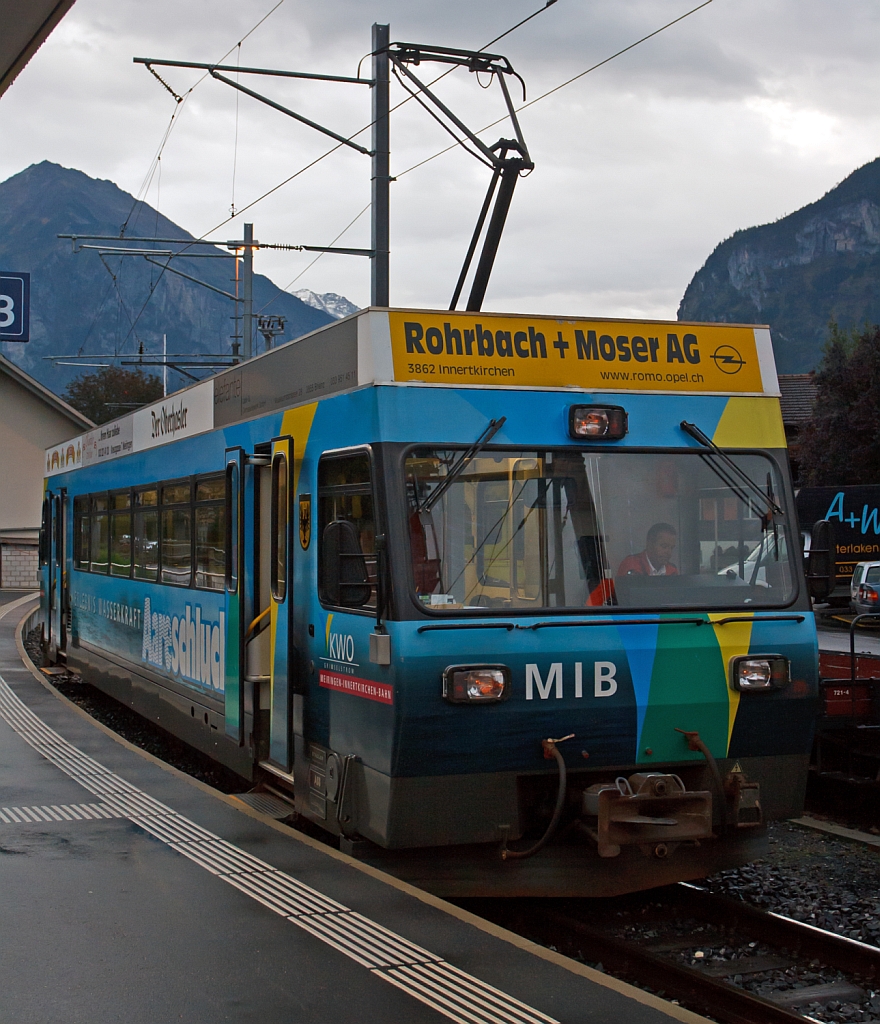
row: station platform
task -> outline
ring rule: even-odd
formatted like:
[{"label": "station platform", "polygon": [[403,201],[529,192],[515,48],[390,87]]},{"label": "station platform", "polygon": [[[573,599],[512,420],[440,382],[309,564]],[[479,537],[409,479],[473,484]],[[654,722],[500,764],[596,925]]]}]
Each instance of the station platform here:
[{"label": "station platform", "polygon": [[[832,629],[827,627],[817,626],[819,651],[850,653],[850,637],[847,629]],[[855,636],[855,647],[856,653],[863,654],[880,655],[880,635],[874,630],[870,631],[857,629]]]},{"label": "station platform", "polygon": [[0,593],[0,1019],[4,1024],[208,1022],[419,1024],[451,1020],[471,1024],[667,1024],[670,1020],[699,1024],[704,1018],[535,945],[306,837],[168,766],[117,737],[48,687],[15,642],[18,624],[37,602],[31,595]]}]

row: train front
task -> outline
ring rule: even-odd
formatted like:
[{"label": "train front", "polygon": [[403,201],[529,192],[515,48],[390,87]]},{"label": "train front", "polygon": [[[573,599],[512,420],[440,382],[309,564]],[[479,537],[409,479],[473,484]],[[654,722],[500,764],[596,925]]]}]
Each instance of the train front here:
[{"label": "train front", "polygon": [[778,402],[767,398],[593,395],[574,403],[569,395],[510,391],[505,397],[472,394],[470,412],[508,410],[478,445],[427,444],[386,446],[383,455],[394,556],[396,622],[389,622],[397,711],[390,789],[377,839],[385,848],[419,850],[403,874],[439,894],[608,895],[699,877],[762,855],[768,821],[801,813],[818,687],[815,628],[804,580]]}]

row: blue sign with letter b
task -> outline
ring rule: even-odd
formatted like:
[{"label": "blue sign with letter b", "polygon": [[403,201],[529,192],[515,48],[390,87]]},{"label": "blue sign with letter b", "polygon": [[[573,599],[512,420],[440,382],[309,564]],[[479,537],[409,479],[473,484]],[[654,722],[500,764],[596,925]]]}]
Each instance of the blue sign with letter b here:
[{"label": "blue sign with letter b", "polygon": [[0,341],[29,342],[29,321],[30,275],[26,273],[0,271]]}]

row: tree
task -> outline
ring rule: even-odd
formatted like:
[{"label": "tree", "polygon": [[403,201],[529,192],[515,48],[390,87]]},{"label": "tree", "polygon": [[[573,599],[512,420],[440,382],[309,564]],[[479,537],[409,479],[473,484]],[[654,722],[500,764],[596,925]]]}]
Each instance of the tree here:
[{"label": "tree", "polygon": [[145,373],[140,369],[130,370],[115,366],[108,366],[94,373],[79,374],[68,386],[63,397],[74,408],[98,424],[127,413],[143,405],[151,403],[163,397],[163,385],[160,377]]},{"label": "tree", "polygon": [[847,485],[880,483],[880,416],[880,326],[875,325],[847,334],[832,323],[829,341],[816,375],[817,395],[812,422],[803,430],[800,453],[804,482],[809,485]]}]

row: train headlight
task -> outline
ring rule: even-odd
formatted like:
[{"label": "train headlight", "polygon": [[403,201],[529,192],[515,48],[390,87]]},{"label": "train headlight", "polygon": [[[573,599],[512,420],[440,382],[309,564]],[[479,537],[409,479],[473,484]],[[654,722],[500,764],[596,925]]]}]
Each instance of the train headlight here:
[{"label": "train headlight", "polygon": [[576,405],[569,408],[569,435],[576,440],[618,440],[624,437],[628,430],[628,416],[625,409],[619,406],[585,405]]},{"label": "train headlight", "polygon": [[780,689],[789,683],[789,664],[787,659],[778,655],[768,655],[764,656],[735,657],[731,662],[731,688],[742,692],[763,691]]},{"label": "train headlight", "polygon": [[506,699],[510,691],[510,671],[506,666],[494,665],[478,665],[476,666],[450,666],[443,672],[443,697],[448,701],[454,703],[485,703],[498,702]]}]

